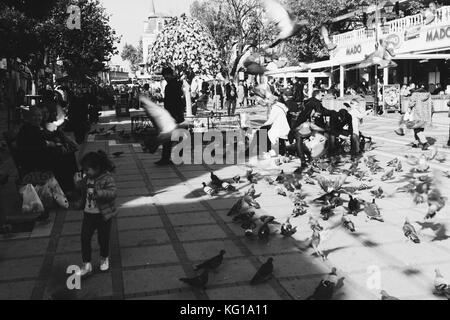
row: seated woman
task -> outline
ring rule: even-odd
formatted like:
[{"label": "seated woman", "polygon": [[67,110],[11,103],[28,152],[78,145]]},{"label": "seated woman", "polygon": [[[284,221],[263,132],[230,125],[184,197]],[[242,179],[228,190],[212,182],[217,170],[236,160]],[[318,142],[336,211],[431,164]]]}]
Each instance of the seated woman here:
[{"label": "seated woman", "polygon": [[46,109],[34,106],[30,108],[28,119],[19,131],[17,139],[17,143],[20,155],[21,163],[24,173],[51,171],[66,194],[74,190],[73,179],[74,174],[78,171],[75,153],[76,147],[72,141],[66,137],[62,131],[55,129],[55,124],[51,124],[49,118],[46,118]]}]

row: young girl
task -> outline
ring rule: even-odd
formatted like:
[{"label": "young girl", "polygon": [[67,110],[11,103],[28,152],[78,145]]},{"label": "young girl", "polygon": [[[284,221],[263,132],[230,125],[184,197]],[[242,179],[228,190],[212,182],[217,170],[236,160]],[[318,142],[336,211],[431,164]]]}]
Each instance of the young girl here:
[{"label": "young girl", "polygon": [[81,192],[83,203],[84,215],[82,224],[81,237],[83,266],[80,272],[81,277],[92,273],[91,254],[91,240],[94,233],[97,230],[100,249],[100,271],[107,271],[109,268],[109,247],[111,223],[111,218],[115,216],[117,212],[114,201],[116,197],[116,187],[115,182],[111,174],[115,170],[114,166],[103,151],[99,151],[86,154],[81,161],[81,165],[85,174],[84,179],[79,176],[75,178],[77,187]]}]

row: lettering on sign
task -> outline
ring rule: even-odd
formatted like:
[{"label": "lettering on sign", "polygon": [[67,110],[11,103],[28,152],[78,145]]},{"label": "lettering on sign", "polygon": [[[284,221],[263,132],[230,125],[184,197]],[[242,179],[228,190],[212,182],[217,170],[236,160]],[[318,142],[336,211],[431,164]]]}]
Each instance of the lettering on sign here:
[{"label": "lettering on sign", "polygon": [[426,37],[426,41],[429,42],[437,40],[442,40],[446,38],[450,38],[450,26],[447,27],[433,30],[432,30],[428,32]]},{"label": "lettering on sign", "polygon": [[355,45],[355,46],[347,48],[346,53],[346,55],[353,55],[358,54],[362,52],[362,48],[361,45]]}]

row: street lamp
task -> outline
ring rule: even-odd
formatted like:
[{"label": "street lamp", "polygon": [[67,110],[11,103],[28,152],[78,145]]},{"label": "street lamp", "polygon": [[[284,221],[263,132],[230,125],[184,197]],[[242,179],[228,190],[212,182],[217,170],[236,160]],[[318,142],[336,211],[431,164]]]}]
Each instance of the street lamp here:
[{"label": "street lamp", "polygon": [[393,12],[394,8],[395,5],[392,2],[388,0],[385,4],[384,7],[384,9],[387,14],[391,14]]}]

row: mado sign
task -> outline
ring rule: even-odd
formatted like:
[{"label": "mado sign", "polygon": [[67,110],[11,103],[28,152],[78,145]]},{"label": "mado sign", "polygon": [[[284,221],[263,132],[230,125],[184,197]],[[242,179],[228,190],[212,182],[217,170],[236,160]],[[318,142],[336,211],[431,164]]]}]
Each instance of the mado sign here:
[{"label": "mado sign", "polygon": [[352,46],[348,48],[347,49],[346,51],[346,55],[351,55],[360,54],[362,52],[362,48],[360,44],[358,44],[353,46]]},{"label": "mado sign", "polygon": [[446,26],[448,27],[443,27],[438,29],[430,30],[427,33],[426,37],[426,41],[429,42],[438,40],[442,40],[446,38],[449,38],[450,40],[450,26]]}]

